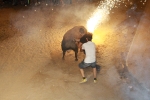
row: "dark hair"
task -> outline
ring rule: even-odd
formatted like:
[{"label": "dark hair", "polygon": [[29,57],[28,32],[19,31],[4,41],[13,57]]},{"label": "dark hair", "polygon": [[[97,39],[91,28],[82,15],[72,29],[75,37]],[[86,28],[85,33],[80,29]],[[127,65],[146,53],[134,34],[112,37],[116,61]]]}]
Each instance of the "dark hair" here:
[{"label": "dark hair", "polygon": [[86,37],[88,40],[89,41],[93,40],[92,39],[92,33],[91,33],[87,32],[89,33],[83,35],[80,39],[81,44],[82,43],[86,43],[87,42]]},{"label": "dark hair", "polygon": [[88,40],[89,41],[93,40],[92,39],[93,34],[88,32],[86,35],[86,37]]}]

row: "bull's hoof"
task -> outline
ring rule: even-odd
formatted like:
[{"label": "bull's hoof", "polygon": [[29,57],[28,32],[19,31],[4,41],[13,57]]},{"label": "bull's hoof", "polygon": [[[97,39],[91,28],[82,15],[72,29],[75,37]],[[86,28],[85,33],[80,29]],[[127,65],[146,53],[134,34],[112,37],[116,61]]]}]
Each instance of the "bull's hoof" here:
[{"label": "bull's hoof", "polygon": [[63,57],[62,60],[65,60]]},{"label": "bull's hoof", "polygon": [[78,61],[78,59],[75,59],[75,61]]}]

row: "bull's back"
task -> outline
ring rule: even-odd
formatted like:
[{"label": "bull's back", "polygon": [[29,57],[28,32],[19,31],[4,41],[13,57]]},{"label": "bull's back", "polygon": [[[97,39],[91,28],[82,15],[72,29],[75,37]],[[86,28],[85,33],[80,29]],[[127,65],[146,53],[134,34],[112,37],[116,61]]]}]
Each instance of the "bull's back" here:
[{"label": "bull's back", "polygon": [[61,45],[63,51],[66,50],[70,49],[75,50],[77,50],[78,46],[77,45],[76,40],[80,40],[80,39],[82,36],[80,32],[80,29],[81,27],[86,35],[87,31],[85,27],[83,26],[76,26],[66,32],[63,37],[63,39]]},{"label": "bull's back", "polygon": [[[77,40],[75,39],[79,40],[81,40],[79,39],[83,36],[82,35],[87,33],[87,31],[85,27],[83,26],[76,26],[66,32],[63,37],[64,40]],[[81,27],[84,31],[84,32],[81,36],[80,30]]]}]

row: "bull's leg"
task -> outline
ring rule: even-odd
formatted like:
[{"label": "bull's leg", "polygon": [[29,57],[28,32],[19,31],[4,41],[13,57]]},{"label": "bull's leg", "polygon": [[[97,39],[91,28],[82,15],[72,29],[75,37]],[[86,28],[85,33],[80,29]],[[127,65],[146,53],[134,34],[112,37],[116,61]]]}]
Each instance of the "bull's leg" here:
[{"label": "bull's leg", "polygon": [[78,49],[73,51],[75,52],[75,61],[78,61],[77,55],[78,53]]},{"label": "bull's leg", "polygon": [[77,52],[75,52],[75,61],[78,61],[77,54]]},{"label": "bull's leg", "polygon": [[64,61],[64,55],[65,57],[66,50],[64,50],[63,52],[63,56],[62,58]]}]

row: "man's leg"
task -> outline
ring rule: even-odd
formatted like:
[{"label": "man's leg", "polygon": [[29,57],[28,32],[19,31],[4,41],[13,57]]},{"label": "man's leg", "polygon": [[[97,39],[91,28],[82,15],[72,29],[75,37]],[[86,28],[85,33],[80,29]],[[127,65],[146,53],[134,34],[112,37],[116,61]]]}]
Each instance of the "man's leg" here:
[{"label": "man's leg", "polygon": [[84,70],[80,68],[80,70],[82,77],[85,77],[84,72]]},{"label": "man's leg", "polygon": [[80,70],[82,77],[82,81],[79,83],[83,83],[87,82],[87,79],[84,74],[84,70],[80,68]]},{"label": "man's leg", "polygon": [[96,68],[93,68],[94,81],[95,84],[97,80],[97,73]]},{"label": "man's leg", "polygon": [[93,73],[95,79],[97,77],[96,68],[93,68]]},{"label": "man's leg", "polygon": [[85,69],[88,65],[86,63],[85,64],[83,60],[80,64],[79,62],[79,67],[82,78],[82,81],[79,83],[83,83],[87,82],[87,78],[85,76],[84,71],[84,67]]}]

